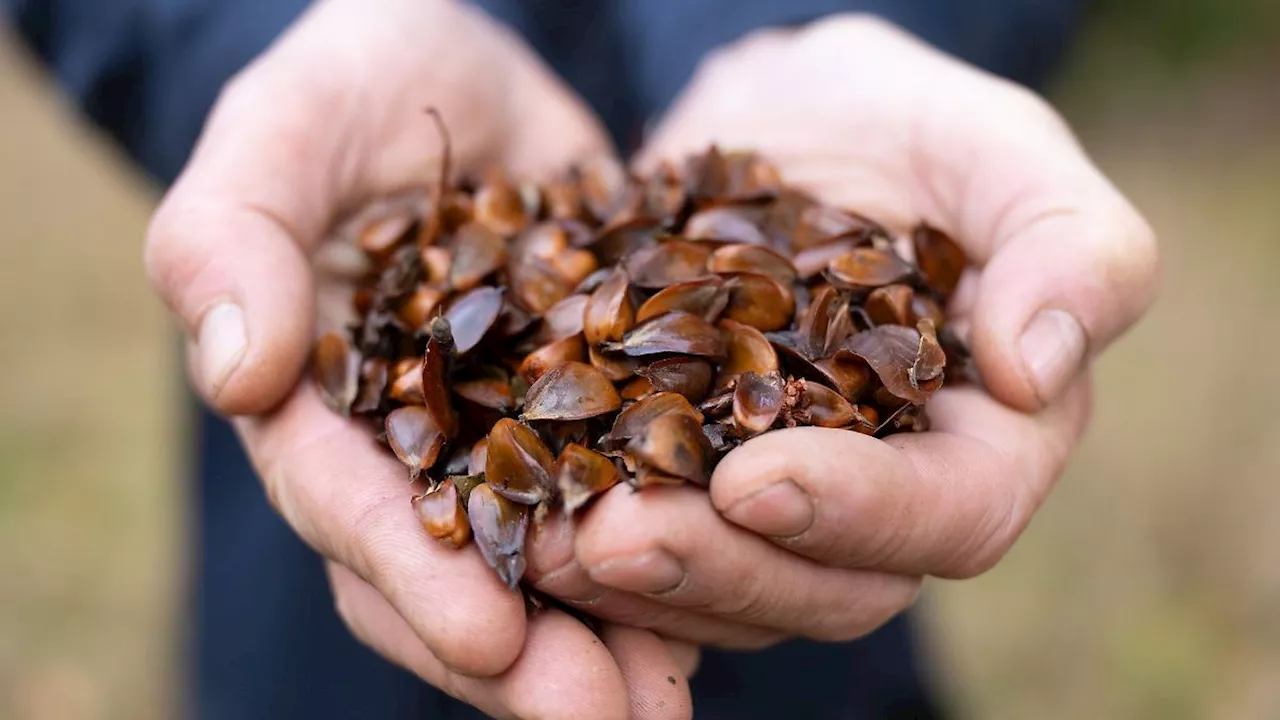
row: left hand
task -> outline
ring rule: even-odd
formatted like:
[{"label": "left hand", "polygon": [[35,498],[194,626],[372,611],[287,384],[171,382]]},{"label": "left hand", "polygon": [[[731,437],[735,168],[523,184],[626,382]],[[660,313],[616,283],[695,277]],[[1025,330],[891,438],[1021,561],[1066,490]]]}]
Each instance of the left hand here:
[{"label": "left hand", "polygon": [[1154,236],[1140,216],[1084,155],[1064,123],[1043,99],[948,57],[881,21],[861,16],[836,16],[796,32],[765,32],[748,37],[708,58],[639,159],[642,168],[717,144],[724,148],[755,148],[778,164],[785,178],[829,203],[857,210],[903,233],[922,219],[956,237],[975,264],[950,311],[958,327],[971,327],[970,344],[986,387],[946,387],[929,404],[933,430],[878,440],[847,431],[807,428],[766,433],[723,459],[707,492],[690,487],[613,490],[600,500],[572,534],[554,525],[534,545],[531,569],[543,588],[618,622],[648,627],[673,614],[703,619],[677,635],[719,645],[756,647],[790,635],[842,641],[867,633],[911,604],[925,575],[964,579],[991,569],[1020,535],[1064,468],[1091,412],[1087,363],[1138,318],[1153,300],[1159,282]]}]

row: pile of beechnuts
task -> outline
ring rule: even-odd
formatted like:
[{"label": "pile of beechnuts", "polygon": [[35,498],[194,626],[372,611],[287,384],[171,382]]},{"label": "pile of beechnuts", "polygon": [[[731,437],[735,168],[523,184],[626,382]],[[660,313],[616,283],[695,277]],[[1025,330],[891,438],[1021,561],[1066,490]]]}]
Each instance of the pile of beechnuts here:
[{"label": "pile of beechnuts", "polygon": [[513,589],[523,576],[525,531],[553,508],[570,515],[619,482],[641,490],[652,485],[691,483],[705,486],[718,459],[746,439],[777,429],[810,425],[875,435],[927,429],[926,400],[947,380],[965,376],[969,354],[945,325],[942,310],[965,268],[965,255],[951,239],[924,224],[902,239],[864,216],[828,205],[783,184],[777,169],[759,154],[710,150],[637,179],[610,158],[587,162],[546,184],[525,183],[498,169],[473,180],[450,183],[448,161],[429,199],[412,211],[384,214],[360,227],[357,243],[371,266],[351,300],[358,320],[345,334],[327,333],[316,345],[313,367],[322,396],[335,411],[366,420],[426,490],[412,503],[428,534],[458,548],[473,538],[489,565]]}]

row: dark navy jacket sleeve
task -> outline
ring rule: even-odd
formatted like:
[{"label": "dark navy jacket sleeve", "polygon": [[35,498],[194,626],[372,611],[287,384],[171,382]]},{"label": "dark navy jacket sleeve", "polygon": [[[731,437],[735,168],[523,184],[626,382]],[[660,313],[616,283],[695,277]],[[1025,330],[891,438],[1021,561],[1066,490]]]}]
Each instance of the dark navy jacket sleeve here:
[{"label": "dark navy jacket sleeve", "polygon": [[629,37],[630,62],[642,112],[653,117],[670,103],[706,53],[761,27],[796,27],[828,15],[847,12],[864,12],[881,16],[951,54],[1032,87],[1042,83],[1064,51],[1081,3],[1077,0],[841,0],[723,0],[704,2],[681,0],[620,0],[624,24],[635,33]]}]

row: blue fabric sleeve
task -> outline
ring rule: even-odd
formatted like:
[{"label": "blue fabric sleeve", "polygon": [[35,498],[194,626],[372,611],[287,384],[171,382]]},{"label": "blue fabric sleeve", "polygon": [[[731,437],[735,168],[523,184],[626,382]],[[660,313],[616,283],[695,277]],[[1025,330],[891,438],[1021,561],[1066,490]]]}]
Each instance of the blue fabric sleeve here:
[{"label": "blue fabric sleeve", "polygon": [[864,12],[881,16],[953,55],[1027,85],[1035,86],[1044,82],[1065,49],[1079,13],[1080,0],[779,0],[716,0],[705,2],[682,0],[619,0],[629,48],[628,64],[639,98],[639,106],[647,118],[662,112],[688,80],[700,60],[707,52],[760,28],[799,26],[828,15],[845,12]]}]

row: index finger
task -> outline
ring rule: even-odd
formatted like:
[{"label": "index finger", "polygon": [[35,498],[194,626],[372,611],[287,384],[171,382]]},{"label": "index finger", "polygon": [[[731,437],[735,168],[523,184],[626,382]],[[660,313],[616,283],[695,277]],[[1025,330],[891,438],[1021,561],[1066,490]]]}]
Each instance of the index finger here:
[{"label": "index finger", "polygon": [[403,465],[375,445],[367,429],[328,410],[311,383],[303,383],[276,413],[262,418],[238,419],[235,424],[265,485],[271,503],[301,537],[318,552],[354,571],[388,600],[438,659],[454,670],[469,675],[492,675],[506,669],[516,659],[524,640],[526,622],[523,598],[502,584],[477,552],[451,550],[428,536],[411,510],[411,492]]}]

